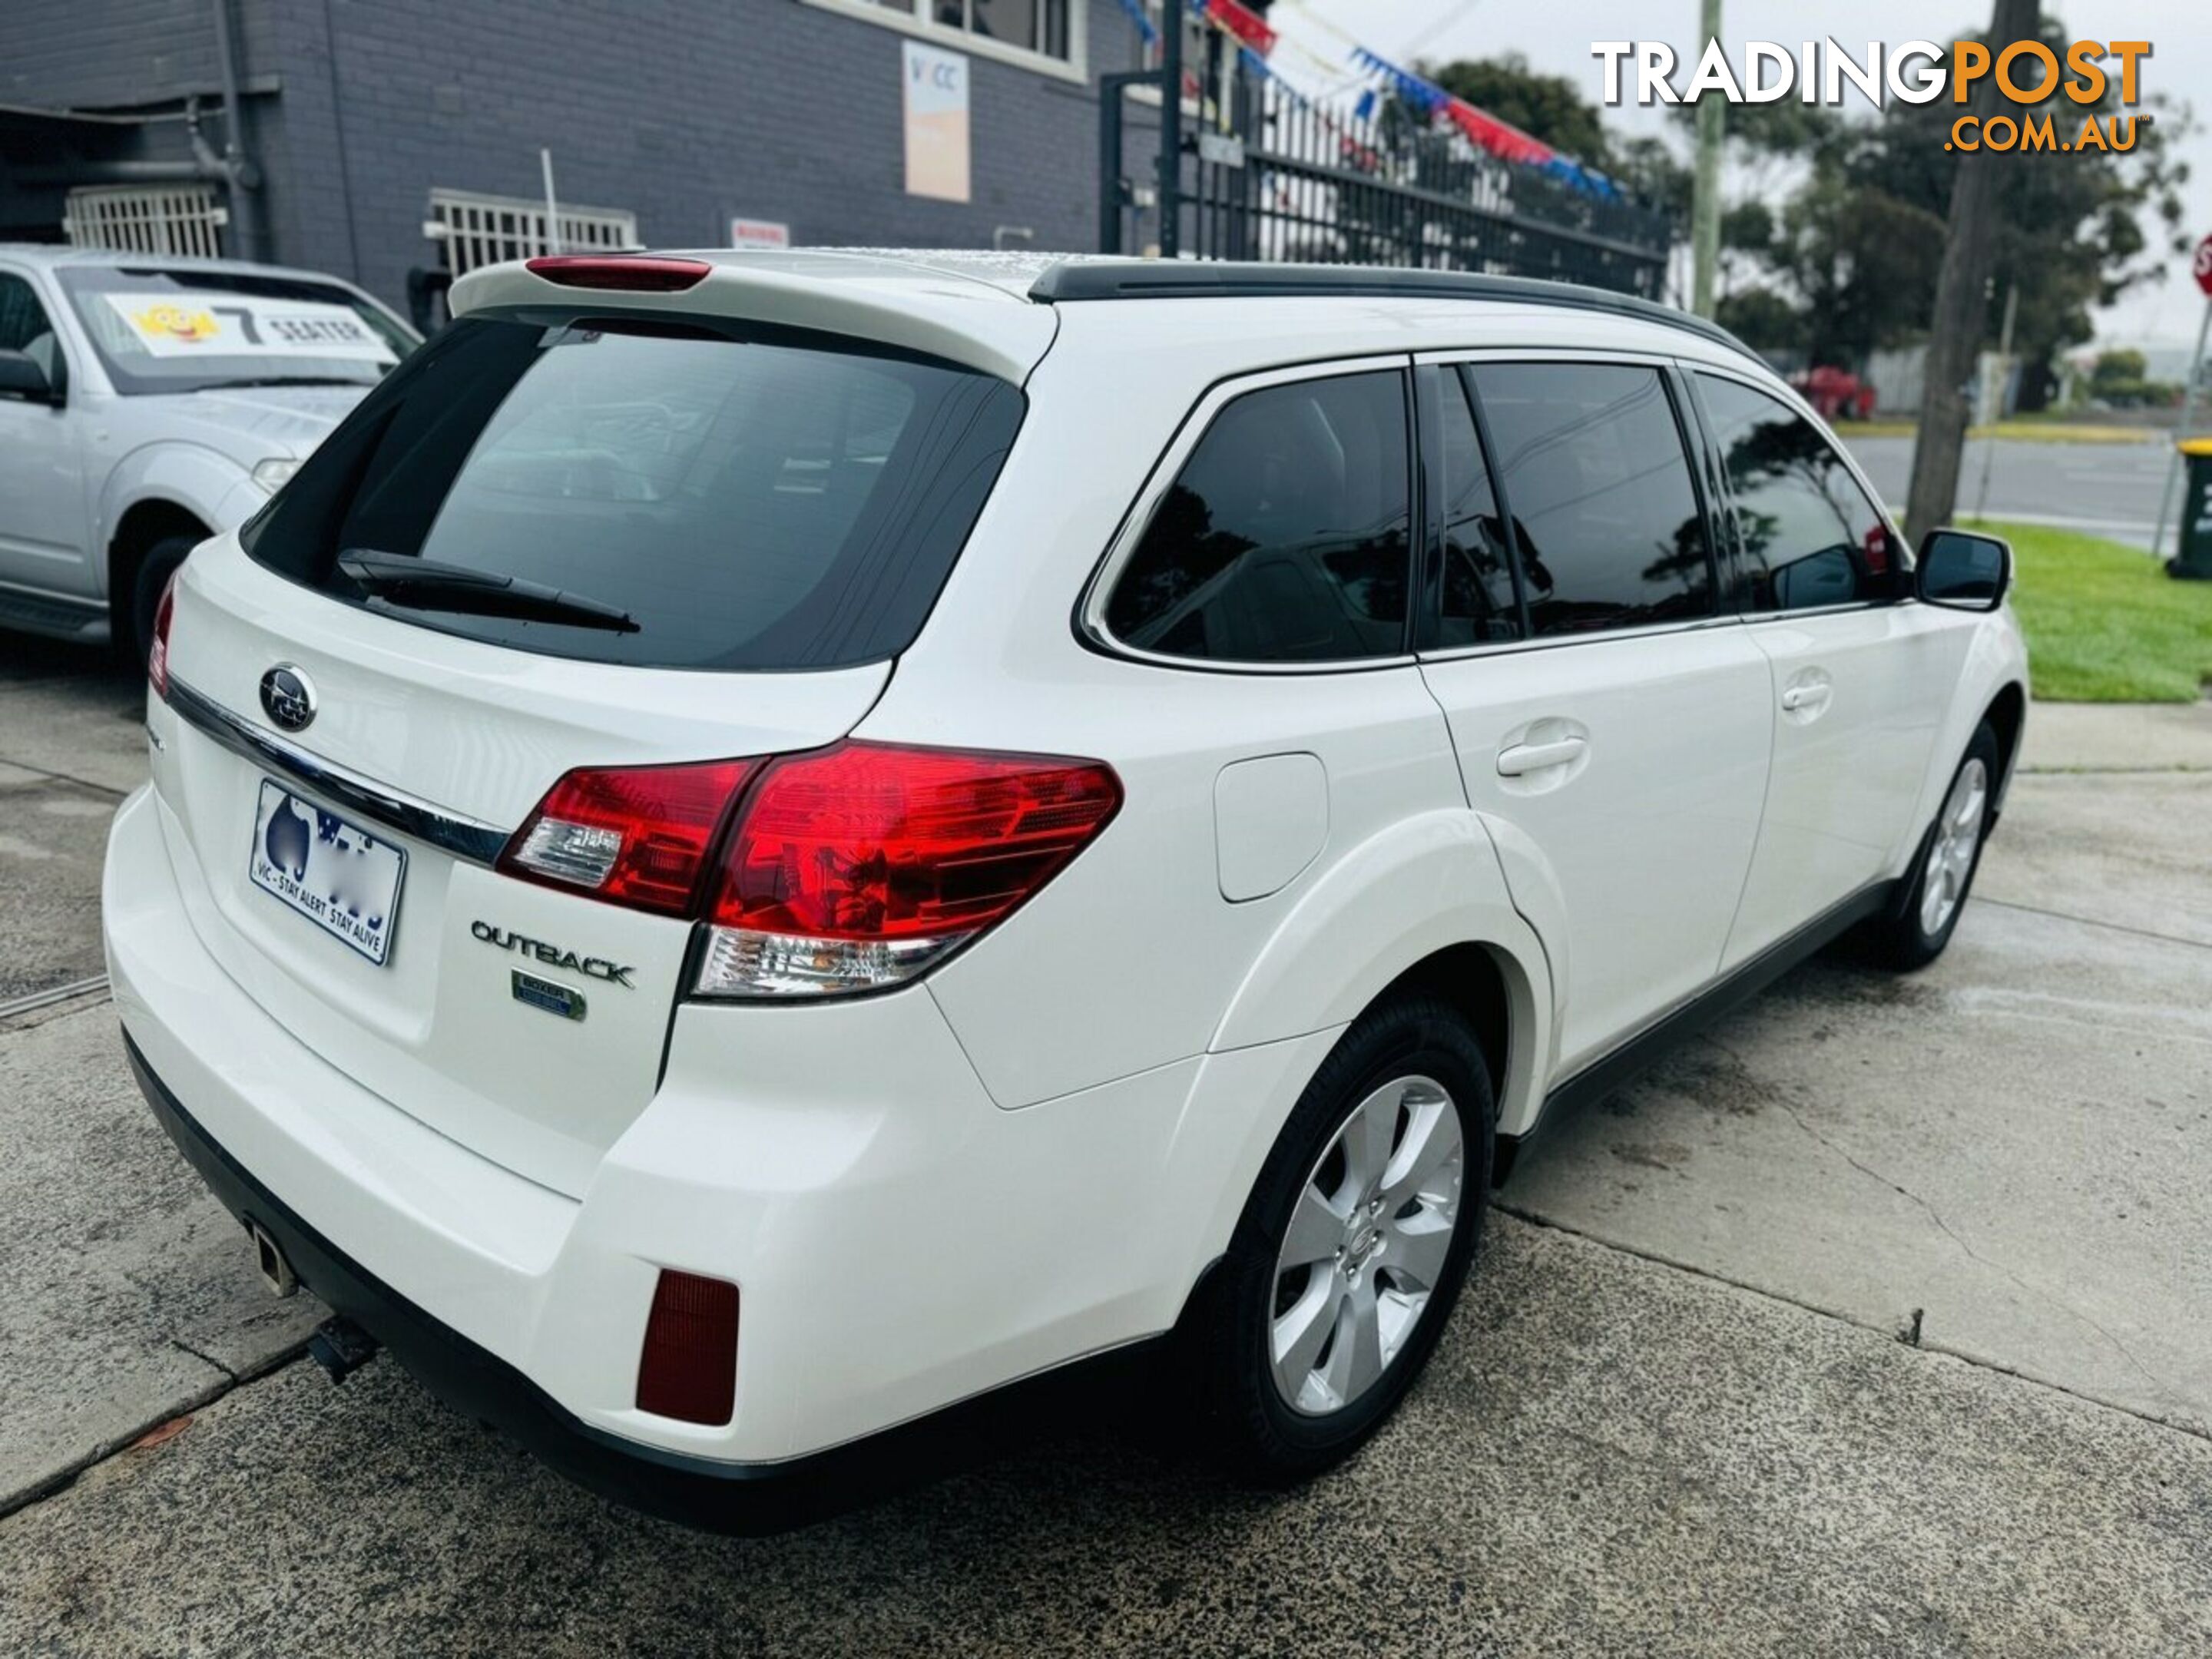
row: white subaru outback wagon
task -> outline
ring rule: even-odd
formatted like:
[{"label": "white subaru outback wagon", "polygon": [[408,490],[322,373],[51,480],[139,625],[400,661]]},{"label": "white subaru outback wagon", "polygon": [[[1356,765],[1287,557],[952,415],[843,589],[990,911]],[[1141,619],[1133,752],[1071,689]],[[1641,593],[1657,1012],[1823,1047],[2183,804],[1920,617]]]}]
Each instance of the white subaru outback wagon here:
[{"label": "white subaru outback wagon", "polygon": [[303,1283],[444,1395],[601,1491],[699,1522],[755,1528],[815,1513],[837,1481],[1006,1385],[1166,1337],[1215,1444],[1249,1477],[1293,1480],[1346,1455],[1394,1408],[1440,1340],[1505,1162],[1544,1118],[1617,1085],[1656,1049],[1850,927],[1899,968],[1944,948],[2020,746],[2027,691],[2002,543],[1941,531],[1911,559],[1861,475],[1801,400],[1723,331],[1654,306],[1546,283],[1365,270],[817,252],[551,258],[472,273],[453,289],[456,323],[385,379],[243,530],[200,545],[162,600],[150,665],[151,781],[118,813],[105,873],[106,951],[131,1058],[155,1112],[252,1237],[272,1281]]}]

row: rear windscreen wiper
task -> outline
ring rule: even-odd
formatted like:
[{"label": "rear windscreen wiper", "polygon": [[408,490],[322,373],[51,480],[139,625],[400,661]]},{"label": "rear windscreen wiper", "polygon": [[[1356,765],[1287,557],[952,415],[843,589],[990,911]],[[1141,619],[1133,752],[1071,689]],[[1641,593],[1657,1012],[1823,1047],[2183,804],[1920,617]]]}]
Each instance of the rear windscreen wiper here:
[{"label": "rear windscreen wiper", "polygon": [[337,566],[368,596],[410,609],[539,621],[625,633],[640,631],[640,625],[628,613],[599,601],[526,580],[369,548],[343,550],[337,557]]}]

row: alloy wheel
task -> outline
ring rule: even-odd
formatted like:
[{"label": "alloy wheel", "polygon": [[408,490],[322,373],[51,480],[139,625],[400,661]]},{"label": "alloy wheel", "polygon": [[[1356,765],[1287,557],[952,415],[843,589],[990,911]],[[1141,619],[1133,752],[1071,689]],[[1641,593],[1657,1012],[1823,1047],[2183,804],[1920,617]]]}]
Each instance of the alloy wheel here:
[{"label": "alloy wheel", "polygon": [[1923,872],[1919,920],[1923,933],[1932,939],[1940,935],[1963,900],[1984,828],[1988,794],[1988,772],[1980,757],[1970,757],[1961,768],[1939,816]]},{"label": "alloy wheel", "polygon": [[1344,1118],[1298,1193],[1277,1260],[1267,1358],[1280,1398],[1302,1415],[1323,1415],[1340,1410],[1369,1391],[1404,1348],[1443,1274],[1464,1200],[1465,1139],[1458,1107],[1445,1087],[1426,1076],[1404,1076],[1375,1089]]}]

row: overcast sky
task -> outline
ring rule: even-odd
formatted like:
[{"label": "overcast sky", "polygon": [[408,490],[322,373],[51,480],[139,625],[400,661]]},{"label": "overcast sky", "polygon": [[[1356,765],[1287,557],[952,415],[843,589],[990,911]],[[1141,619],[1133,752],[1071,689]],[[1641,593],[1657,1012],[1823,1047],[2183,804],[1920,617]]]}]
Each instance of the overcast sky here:
[{"label": "overcast sky", "polygon": [[[1437,62],[1520,52],[1540,71],[1567,76],[1595,102],[1601,97],[1601,63],[1589,51],[1592,40],[1667,39],[1685,60],[1694,61],[1698,0],[1278,0],[1271,15],[1287,40],[1275,60],[1298,84],[1310,88],[1326,82],[1330,65],[1344,62],[1346,35],[1399,62],[1418,55]],[[2192,237],[2212,233],[2212,36],[2205,0],[2044,0],[2044,14],[2062,19],[2070,38],[2149,40],[2154,52],[2143,69],[2143,93],[2162,92],[2195,105],[2199,128],[2182,147],[2193,174],[2186,191],[2185,227]],[[1733,68],[1741,75],[1743,41],[1764,39],[1793,46],[1824,28],[1861,58],[1867,41],[1947,40],[1971,27],[1987,27],[1991,0],[1724,0],[1722,33]],[[2189,345],[2205,306],[2181,257],[2168,258],[2166,280],[2140,286],[2099,319],[2100,337]],[[1626,103],[1607,117],[1630,132],[1662,131],[1668,124],[1664,114]],[[1846,88],[1847,107],[1867,113],[1865,102]]]}]

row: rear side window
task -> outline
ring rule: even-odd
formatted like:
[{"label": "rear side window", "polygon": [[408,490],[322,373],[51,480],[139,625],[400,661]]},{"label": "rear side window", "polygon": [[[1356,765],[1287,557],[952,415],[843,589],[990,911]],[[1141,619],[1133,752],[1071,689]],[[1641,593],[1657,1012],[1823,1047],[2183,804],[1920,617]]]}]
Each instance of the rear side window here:
[{"label": "rear side window", "polygon": [[1340,661],[1401,654],[1405,651],[1410,535],[1408,440],[1404,375],[1385,371],[1297,381],[1249,392],[1224,405],[1183,465],[1108,599],[1104,619],[1116,639],[1138,649],[1195,659],[1285,663]]},{"label": "rear side window", "polygon": [[[946,363],[787,331],[732,334],[649,321],[587,320],[556,325],[465,319],[418,352],[365,400],[246,532],[251,556],[281,574],[385,615],[501,645],[564,657],[660,667],[732,670],[823,669],[880,659],[910,645],[937,596],[1012,444],[1024,405],[1015,387]],[[608,617],[604,625],[543,607],[534,616],[483,613],[527,608],[470,596],[471,572]],[[362,558],[376,561],[385,580],[362,577]]]},{"label": "rear side window", "polygon": [[1657,369],[1604,364],[1480,364],[1471,370],[1492,441],[1500,492],[1512,515],[1533,633],[1541,636],[1644,626],[1711,615],[1715,593],[1704,526],[1677,421]]},{"label": "rear side window", "polygon": [[1891,598],[1900,562],[1890,530],[1833,447],[1809,422],[1770,395],[1732,380],[1699,374],[1700,393],[1724,460],[1734,500],[1738,545],[1746,567],[1751,609],[1790,611]]}]

